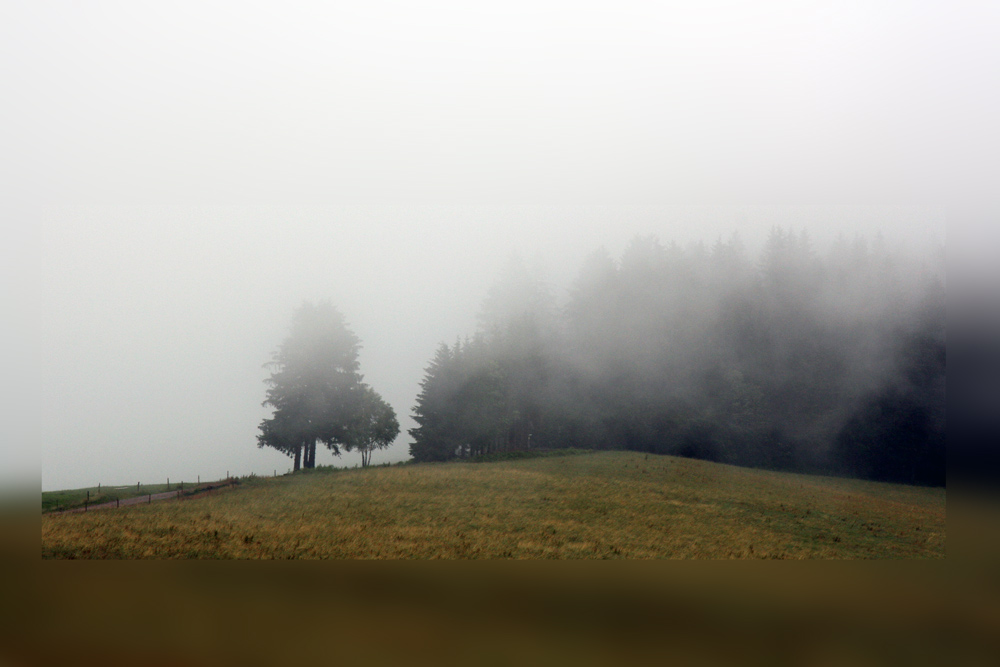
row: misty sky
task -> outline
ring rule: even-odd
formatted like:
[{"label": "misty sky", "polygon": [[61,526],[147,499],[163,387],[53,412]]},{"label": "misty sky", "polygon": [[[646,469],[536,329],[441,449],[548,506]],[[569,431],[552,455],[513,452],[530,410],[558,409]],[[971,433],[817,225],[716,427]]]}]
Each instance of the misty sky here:
[{"label": "misty sky", "polygon": [[413,397],[436,344],[472,332],[484,292],[512,252],[543,259],[559,296],[587,254],[603,244],[616,257],[634,233],[656,233],[665,241],[713,240],[738,228],[751,246],[774,224],[810,229],[818,244],[838,233],[882,233],[895,243],[941,242],[955,206],[975,208],[996,176],[998,98],[997,3],[852,2],[704,3],[403,3],[138,3],[96,2],[5,3],[0,11],[0,72],[4,85],[0,194],[5,203],[4,298],[13,319],[29,325],[3,331],[15,381],[6,388],[5,474],[24,475],[40,462],[44,489],[288,469],[290,459],[254,446],[264,392],[262,365],[287,332],[292,312],[304,299],[331,299],[363,341],[362,373],[399,413],[404,435],[374,462],[404,459]]}]

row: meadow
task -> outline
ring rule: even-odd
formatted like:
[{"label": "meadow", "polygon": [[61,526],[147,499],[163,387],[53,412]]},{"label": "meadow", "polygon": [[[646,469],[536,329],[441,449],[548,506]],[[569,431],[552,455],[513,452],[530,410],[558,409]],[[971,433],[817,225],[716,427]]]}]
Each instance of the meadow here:
[{"label": "meadow", "polygon": [[826,559],[944,558],[946,490],[733,467],[699,460],[625,452],[602,452],[479,463],[409,464],[346,470],[323,468],[272,478],[252,478],[215,494],[85,513],[41,515],[42,558],[125,559]]}]

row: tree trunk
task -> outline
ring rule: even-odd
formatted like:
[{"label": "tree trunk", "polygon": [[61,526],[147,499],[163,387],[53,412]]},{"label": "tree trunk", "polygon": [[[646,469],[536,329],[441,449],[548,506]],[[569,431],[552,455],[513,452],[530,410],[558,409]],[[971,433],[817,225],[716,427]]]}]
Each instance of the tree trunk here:
[{"label": "tree trunk", "polygon": [[298,471],[300,468],[300,464],[302,453],[301,446],[295,451],[294,462],[294,471]]},{"label": "tree trunk", "polygon": [[315,463],[316,443],[315,439],[312,439],[306,443],[306,458],[305,467],[311,469],[315,467]]}]

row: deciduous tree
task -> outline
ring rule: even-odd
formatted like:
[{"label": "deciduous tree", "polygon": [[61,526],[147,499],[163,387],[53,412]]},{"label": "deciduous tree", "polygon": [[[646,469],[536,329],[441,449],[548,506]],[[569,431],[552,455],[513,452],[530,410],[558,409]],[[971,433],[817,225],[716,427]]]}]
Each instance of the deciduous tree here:
[{"label": "deciduous tree", "polygon": [[348,434],[344,449],[360,451],[362,458],[362,467],[366,467],[370,464],[372,452],[377,449],[383,449],[392,444],[399,432],[399,424],[393,409],[382,397],[369,386],[364,384],[361,390],[360,408]]}]

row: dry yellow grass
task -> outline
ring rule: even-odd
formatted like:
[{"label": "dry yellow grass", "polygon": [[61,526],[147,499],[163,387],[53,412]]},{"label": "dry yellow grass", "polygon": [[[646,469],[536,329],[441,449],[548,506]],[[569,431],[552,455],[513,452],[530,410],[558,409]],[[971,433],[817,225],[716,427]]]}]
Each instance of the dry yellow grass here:
[{"label": "dry yellow grass", "polygon": [[556,558],[562,559],[651,558],[942,558],[945,554],[945,490],[744,469],[687,459],[620,452],[478,464],[432,464],[306,474],[253,481],[216,496],[77,515],[42,516],[42,556],[66,558],[389,559]]}]

